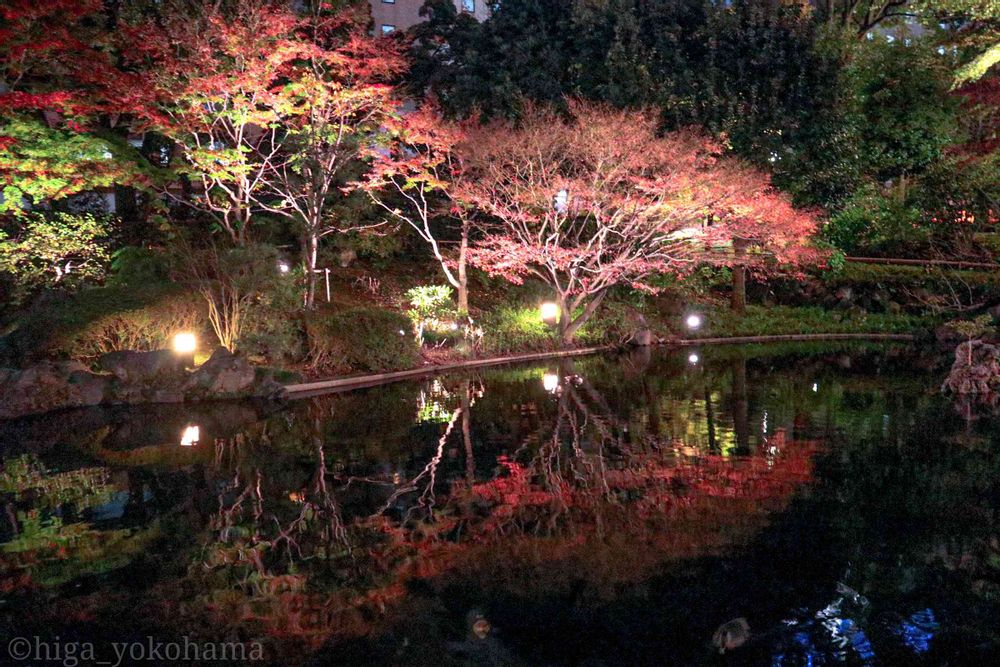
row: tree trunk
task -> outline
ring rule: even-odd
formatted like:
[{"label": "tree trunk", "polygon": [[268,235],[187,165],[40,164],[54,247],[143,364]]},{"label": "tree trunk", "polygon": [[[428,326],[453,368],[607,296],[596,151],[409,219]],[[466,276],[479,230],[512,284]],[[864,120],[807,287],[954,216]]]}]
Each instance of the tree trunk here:
[{"label": "tree trunk", "polygon": [[317,276],[316,271],[318,259],[318,238],[314,233],[308,233],[303,245],[304,251],[304,261],[306,269],[306,288],[304,298],[304,304],[307,309],[314,308]]},{"label": "tree trunk", "polygon": [[475,480],[475,466],[473,446],[471,435],[471,384],[469,380],[466,380],[461,400],[462,418],[462,431],[465,450],[466,480],[470,490]]},{"label": "tree trunk", "polygon": [[720,453],[716,436],[714,412],[709,388],[706,383],[704,390],[706,409],[707,432],[709,451],[714,454]]},{"label": "tree trunk", "polygon": [[747,241],[740,239],[734,239],[733,243],[736,260],[733,267],[731,303],[731,309],[735,312],[741,313],[745,311],[746,305],[746,269],[742,262],[742,258],[745,254]]},{"label": "tree trunk", "polygon": [[469,236],[469,222],[463,219],[461,241],[459,253],[457,270],[458,278],[457,296],[458,302],[458,315],[460,319],[467,319],[469,310],[468,291],[467,260],[467,256]]},{"label": "tree trunk", "polygon": [[114,187],[116,212],[121,220],[126,223],[136,223],[139,219],[139,213],[137,203],[137,192],[135,188],[116,184]]},{"label": "tree trunk", "polygon": [[586,323],[599,307],[607,291],[602,291],[595,295],[592,299],[586,306],[581,314],[574,320],[570,320],[571,315],[564,307],[560,319],[560,328],[562,343],[567,344],[572,343],[574,336],[581,326]]}]

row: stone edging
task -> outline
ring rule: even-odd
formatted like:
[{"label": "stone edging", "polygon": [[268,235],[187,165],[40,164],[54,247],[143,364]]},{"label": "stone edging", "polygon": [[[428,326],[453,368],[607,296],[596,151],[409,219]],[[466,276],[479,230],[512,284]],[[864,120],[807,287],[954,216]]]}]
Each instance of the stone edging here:
[{"label": "stone edging", "polygon": [[[451,371],[532,361],[587,355],[621,349],[616,344],[591,347],[479,359],[383,373],[336,378],[328,380],[286,385],[285,389],[289,398],[303,398],[332,391],[369,387]],[[678,339],[664,341],[663,345],[688,346],[710,344],[728,344],[761,343],[792,341],[856,340],[914,341],[916,337],[911,334],[841,333],[837,334],[796,334],[761,336],[723,337],[696,339]]]}]

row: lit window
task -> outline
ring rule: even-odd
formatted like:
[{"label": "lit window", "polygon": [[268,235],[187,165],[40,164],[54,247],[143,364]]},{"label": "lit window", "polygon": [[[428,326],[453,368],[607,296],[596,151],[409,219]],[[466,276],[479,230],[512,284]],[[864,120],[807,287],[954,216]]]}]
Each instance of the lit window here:
[{"label": "lit window", "polygon": [[387,35],[395,31],[396,28],[395,25],[387,24],[381,24],[381,32],[383,35]]},{"label": "lit window", "polygon": [[476,9],[476,4],[475,0],[463,0],[462,5],[463,10],[467,12],[474,13]]}]

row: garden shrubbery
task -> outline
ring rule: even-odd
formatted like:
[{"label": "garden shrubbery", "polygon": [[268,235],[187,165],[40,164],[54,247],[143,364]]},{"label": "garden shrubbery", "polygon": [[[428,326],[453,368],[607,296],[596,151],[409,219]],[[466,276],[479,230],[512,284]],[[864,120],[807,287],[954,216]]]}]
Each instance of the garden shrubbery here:
[{"label": "garden shrubbery", "polygon": [[558,340],[554,335],[552,329],[540,319],[538,308],[519,305],[506,304],[497,306],[484,313],[479,323],[484,333],[479,349],[487,356],[502,355],[523,352],[542,351],[558,347]]},{"label": "garden shrubbery", "polygon": [[698,332],[697,337],[841,333],[847,332],[860,333],[914,333],[926,330],[931,322],[926,318],[914,315],[839,311],[833,311],[818,307],[747,306],[745,313],[736,313],[730,310],[716,310],[707,314],[707,326]]},{"label": "garden shrubbery", "polygon": [[169,347],[172,336],[179,331],[195,331],[201,340],[213,340],[211,334],[204,325],[206,321],[204,305],[198,297],[169,284],[153,284],[141,288],[109,287],[88,289],[72,295],[59,294],[37,302],[0,341],[0,354],[8,363],[23,364],[41,358],[68,358],[89,361],[106,352],[125,349],[149,350]]},{"label": "garden shrubbery", "polygon": [[414,367],[419,361],[418,345],[412,333],[410,320],[401,313],[367,307],[359,307],[331,313],[324,311],[311,313],[306,317],[305,326],[308,348],[308,363],[315,370],[326,373],[393,370]]}]

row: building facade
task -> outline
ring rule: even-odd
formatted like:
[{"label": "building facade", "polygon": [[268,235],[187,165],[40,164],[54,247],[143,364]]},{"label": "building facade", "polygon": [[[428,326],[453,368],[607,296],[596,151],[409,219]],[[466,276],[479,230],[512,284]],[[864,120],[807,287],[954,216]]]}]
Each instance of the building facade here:
[{"label": "building facade", "polygon": [[[418,13],[426,0],[370,0],[375,34],[388,34],[397,30],[405,30],[416,24],[423,22],[424,18]],[[453,0],[455,4],[460,10],[471,14],[481,21],[486,19],[489,15],[487,0]]]}]

